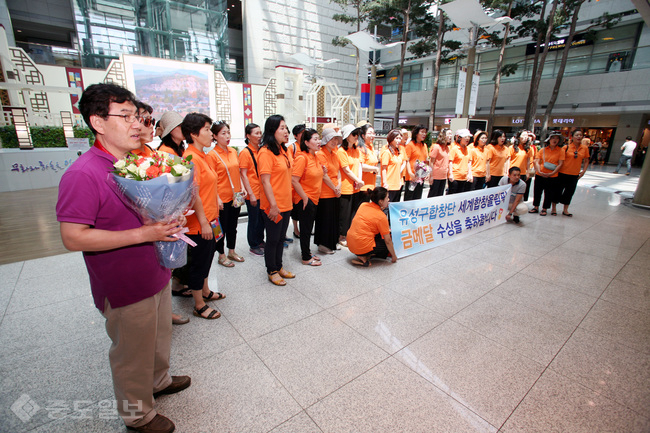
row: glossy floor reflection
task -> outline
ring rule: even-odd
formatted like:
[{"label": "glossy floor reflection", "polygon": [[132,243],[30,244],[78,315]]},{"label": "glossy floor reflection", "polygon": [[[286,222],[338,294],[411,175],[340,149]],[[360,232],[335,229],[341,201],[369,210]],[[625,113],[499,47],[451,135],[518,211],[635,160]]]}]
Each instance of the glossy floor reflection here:
[{"label": "glossy floor reflection", "polygon": [[[353,267],[347,249],[323,258],[323,267],[302,266],[298,244],[285,249],[285,266],[298,275],[281,289],[267,282],[262,258],[247,254],[244,223],[239,225],[238,251],[247,261],[228,269],[213,263],[210,288],[227,293],[228,298],[215,304],[224,315],[218,321],[205,321],[192,316],[190,324],[173,327],[172,373],[191,375],[194,384],[184,392],[158,399],[157,409],[176,423],[178,432],[508,432],[650,432],[650,212],[625,205],[610,190],[588,186],[579,187],[570,210],[575,217],[525,215],[521,225],[505,224],[459,241],[390,263],[374,262],[371,268]],[[78,252],[0,265],[0,432],[120,432],[126,429],[111,411],[113,396],[107,352],[109,345],[102,316],[94,309],[82,256]],[[192,300],[173,298],[174,311],[191,316]],[[593,173],[613,183],[622,181],[602,171]]]}]

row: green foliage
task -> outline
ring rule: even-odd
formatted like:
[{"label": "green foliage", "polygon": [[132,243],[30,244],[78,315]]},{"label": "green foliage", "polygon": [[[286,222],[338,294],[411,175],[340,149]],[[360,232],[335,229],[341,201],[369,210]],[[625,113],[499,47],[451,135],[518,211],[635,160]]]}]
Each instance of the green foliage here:
[{"label": "green foliage", "polygon": [[[34,126],[30,128],[34,148],[46,148],[67,147],[62,127],[36,127]],[[3,148],[18,148],[19,145],[14,125],[0,127],[0,138]],[[94,141],[94,136],[89,128],[74,127],[73,129],[75,138],[89,138],[89,145],[92,145]]]},{"label": "green foliage", "polygon": [[335,46],[343,47],[347,46],[350,42],[347,38],[339,36],[338,36],[334,38],[333,38],[331,43]]}]

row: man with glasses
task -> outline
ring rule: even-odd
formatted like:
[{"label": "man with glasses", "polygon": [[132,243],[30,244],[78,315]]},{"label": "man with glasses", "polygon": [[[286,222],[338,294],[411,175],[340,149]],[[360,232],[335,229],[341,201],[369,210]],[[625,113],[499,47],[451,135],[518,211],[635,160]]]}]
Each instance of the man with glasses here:
[{"label": "man with glasses", "polygon": [[66,248],[72,251],[83,251],[95,304],[105,317],[107,334],[112,340],[109,356],[118,412],[129,429],[142,432],[172,432],[175,424],[154,410],[154,398],[159,395],[175,393],[188,387],[191,381],[187,376],[169,376],[169,365],[171,338],[171,302],[170,271],[159,265],[152,242],[177,240],[172,235],[180,231],[179,222],[143,224],[141,217],[126,204],[110,175],[114,162],[140,147],[140,117],[137,112],[135,97],[130,91],[113,84],[94,84],[85,90],[79,102],[79,109],[96,138],[95,145],[71,165],[61,179],[56,210],[63,242]]}]

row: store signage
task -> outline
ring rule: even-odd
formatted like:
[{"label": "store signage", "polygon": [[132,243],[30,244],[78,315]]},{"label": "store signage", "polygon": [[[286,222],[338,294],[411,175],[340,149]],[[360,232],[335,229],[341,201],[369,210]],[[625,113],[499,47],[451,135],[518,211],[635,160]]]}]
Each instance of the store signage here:
[{"label": "store signage", "polygon": [[[587,38],[587,33],[580,33],[575,35],[571,44],[570,48],[576,48],[584,46],[593,45],[593,39]],[[564,49],[566,45],[567,38],[560,38],[549,43],[548,51],[555,51]],[[526,49],[526,55],[534,55],[535,51],[536,45],[535,43],[528,43]],[[543,48],[545,44],[541,44],[539,48]]]},{"label": "store signage", "polygon": [[[550,121],[551,124],[567,124],[567,125],[576,123],[574,118],[552,118]],[[522,125],[525,119],[521,118],[513,118],[512,120],[512,124],[518,125]],[[542,120],[539,118],[535,118],[534,124],[541,124]]]}]

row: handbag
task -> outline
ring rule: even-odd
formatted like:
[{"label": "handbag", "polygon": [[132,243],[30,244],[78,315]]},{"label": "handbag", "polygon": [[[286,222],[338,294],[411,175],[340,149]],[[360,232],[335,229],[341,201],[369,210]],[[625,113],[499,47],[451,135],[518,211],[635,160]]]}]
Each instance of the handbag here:
[{"label": "handbag", "polygon": [[545,149],[544,147],[543,152],[544,161],[543,167],[548,170],[553,171],[557,168],[557,165],[549,162],[546,162],[545,157]]},{"label": "handbag", "polygon": [[215,149],[215,153],[225,167],[233,193],[233,203],[232,205],[235,209],[240,207],[245,203],[244,192],[235,192],[234,186],[229,172],[228,167]]}]

